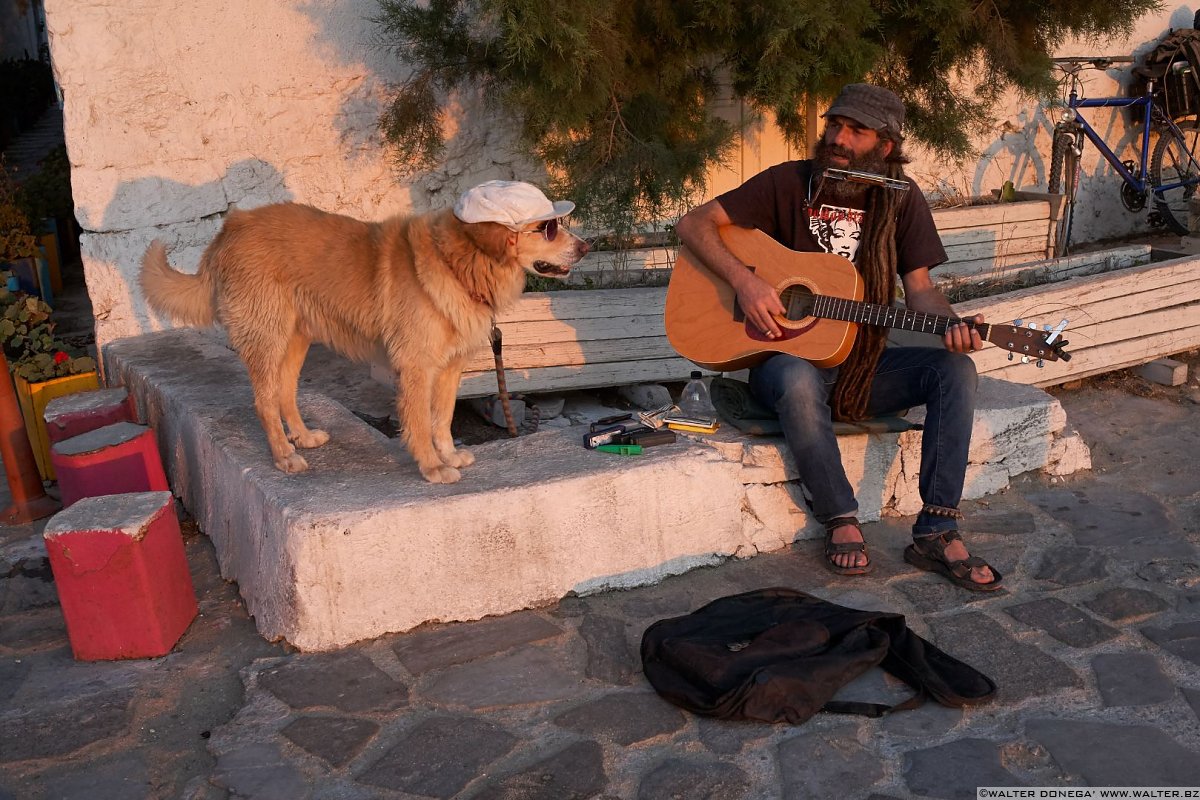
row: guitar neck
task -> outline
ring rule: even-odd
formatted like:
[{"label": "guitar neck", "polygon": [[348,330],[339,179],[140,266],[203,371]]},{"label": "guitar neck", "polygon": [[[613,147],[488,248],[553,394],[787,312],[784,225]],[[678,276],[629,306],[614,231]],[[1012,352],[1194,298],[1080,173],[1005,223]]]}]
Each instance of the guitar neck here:
[{"label": "guitar neck", "polygon": [[943,336],[951,325],[964,323],[977,330],[984,341],[989,340],[991,325],[987,323],[977,324],[969,320],[920,312],[824,295],[816,295],[811,314],[816,317],[876,326],[921,332],[939,336]]}]

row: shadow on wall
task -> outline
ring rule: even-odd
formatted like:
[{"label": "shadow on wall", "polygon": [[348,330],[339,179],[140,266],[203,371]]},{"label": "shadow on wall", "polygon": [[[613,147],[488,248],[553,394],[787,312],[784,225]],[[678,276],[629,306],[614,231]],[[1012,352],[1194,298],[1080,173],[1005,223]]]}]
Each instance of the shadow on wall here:
[{"label": "shadow on wall", "polygon": [[[327,59],[362,69],[362,79],[356,91],[348,91],[334,124],[344,149],[343,156],[352,163],[373,163],[380,157],[391,160],[393,156],[378,125],[387,105],[391,88],[407,79],[413,70],[381,39],[381,27],[373,21],[381,12],[377,0],[341,0],[339,12],[331,13],[329,0],[304,0],[296,9],[310,18],[317,32],[313,46]],[[519,142],[517,126],[497,116],[497,112],[485,99],[481,90],[453,96],[448,105],[447,121],[442,125],[447,144],[437,164],[429,171],[406,177],[399,165],[392,163],[394,181],[411,185],[415,210],[450,206],[459,193],[470,185],[493,179],[524,180],[542,184],[547,181],[546,168],[527,154]]]},{"label": "shadow on wall", "polygon": [[[1010,180],[1016,188],[1046,188],[1049,168],[1049,150],[1052,140],[1054,123],[1039,105],[1022,109],[1014,122],[1005,122],[1000,136],[984,149],[978,162],[972,184],[972,195],[984,196],[993,188],[998,188]],[[1010,162],[1006,175],[1001,165]],[[1047,154],[1044,158],[1039,143],[1043,146]]]},{"label": "shadow on wall", "polygon": [[[375,162],[384,151],[385,145],[378,123],[384,109],[387,86],[405,81],[410,71],[399,59],[385,50],[378,39],[373,17],[381,13],[378,0],[341,0],[332,4],[326,0],[302,0],[294,9],[310,20],[314,32],[312,47],[323,62],[339,64],[343,69],[346,92],[338,115],[333,124],[343,148],[343,157],[352,164]],[[340,6],[337,11],[332,11],[330,5]]]},{"label": "shadow on wall", "polygon": [[[1179,5],[1171,14],[1168,24],[1170,29],[1178,29],[1191,28],[1195,26],[1197,10],[1188,5]],[[1155,46],[1162,37],[1166,35],[1167,31],[1163,31],[1158,38],[1135,49],[1135,54],[1139,55]]]},{"label": "shadow on wall", "polygon": [[162,227],[194,222],[215,215],[222,215],[232,207],[249,208],[293,199],[280,171],[268,162],[253,158],[239,161],[226,167],[224,174],[209,181],[192,184],[164,177],[151,176],[118,184],[102,213],[97,215],[97,210],[82,204],[76,210],[81,226],[87,233],[120,233],[137,231],[151,224]]},{"label": "shadow on wall", "polygon": [[[156,176],[119,184],[98,226],[87,225],[80,242],[81,252],[87,266],[87,281],[96,323],[97,342],[102,344],[116,338],[172,327],[170,321],[156,317],[142,299],[138,279],[142,256],[155,237],[165,242],[172,267],[194,273],[204,250],[220,228],[230,208],[247,209],[294,199],[277,168],[258,159],[248,159],[232,164],[221,178],[195,186]],[[155,219],[154,227],[146,226],[145,219]],[[123,309],[129,309],[130,319],[120,315]]]},{"label": "shadow on wall", "polygon": [[[1009,179],[1017,189],[1045,191],[1048,185],[1049,160],[1053,137],[1056,114],[1054,109],[1045,109],[1041,105],[1020,111],[1014,123],[1006,123],[1004,132],[984,150],[976,168],[972,188],[974,196],[985,196]],[[1127,109],[1088,109],[1083,112],[1101,137],[1120,157],[1137,158],[1140,147],[1140,129],[1134,126]],[[1081,187],[1085,192],[1087,179],[1099,180],[1116,179],[1116,174],[1107,161],[1102,159],[1091,144],[1086,143],[1084,153]],[[1115,94],[1122,94],[1125,90],[1118,85],[1110,90]],[[1109,93],[1109,88],[1091,93],[1098,96]],[[1010,163],[1005,176],[1002,164]]]}]

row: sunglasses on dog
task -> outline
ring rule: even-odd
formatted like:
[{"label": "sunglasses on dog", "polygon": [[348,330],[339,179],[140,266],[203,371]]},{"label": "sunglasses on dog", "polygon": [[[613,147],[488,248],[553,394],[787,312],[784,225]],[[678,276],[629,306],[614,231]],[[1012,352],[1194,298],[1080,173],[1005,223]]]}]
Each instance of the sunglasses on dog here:
[{"label": "sunglasses on dog", "polygon": [[521,233],[530,234],[540,234],[549,242],[554,241],[557,235],[559,224],[559,220],[555,218],[544,221],[532,230],[521,231]]}]

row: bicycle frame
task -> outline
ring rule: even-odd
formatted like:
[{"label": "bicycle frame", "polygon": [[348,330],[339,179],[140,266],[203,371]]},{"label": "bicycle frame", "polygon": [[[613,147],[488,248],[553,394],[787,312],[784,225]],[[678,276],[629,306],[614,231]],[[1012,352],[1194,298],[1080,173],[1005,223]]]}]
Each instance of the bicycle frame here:
[{"label": "bicycle frame", "polygon": [[[1068,100],[1068,107],[1074,113],[1070,123],[1081,131],[1123,180],[1140,195],[1153,188],[1153,194],[1161,198],[1162,192],[1184,186],[1200,184],[1200,178],[1150,187],[1148,179],[1148,162],[1150,151],[1150,135],[1153,122],[1153,99],[1154,81],[1148,81],[1145,93],[1138,97],[1080,98],[1074,84],[1071,89]],[[1083,116],[1077,113],[1080,108],[1135,108],[1144,108],[1141,133],[1140,153],[1137,176],[1132,173]],[[1183,134],[1174,121],[1164,115],[1163,120],[1175,136],[1182,140]]]}]

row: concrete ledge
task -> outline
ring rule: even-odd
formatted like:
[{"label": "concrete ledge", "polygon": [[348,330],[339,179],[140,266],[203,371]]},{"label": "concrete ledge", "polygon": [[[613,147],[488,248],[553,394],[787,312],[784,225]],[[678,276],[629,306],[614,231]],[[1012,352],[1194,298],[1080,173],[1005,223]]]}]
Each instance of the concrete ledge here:
[{"label": "concrete ledge", "polygon": [[[574,431],[550,431],[473,448],[478,460],[458,485],[426,484],[401,448],[326,396],[301,394],[300,405],[309,423],[332,434],[328,446],[306,452],[310,471],[289,476],[273,468],[253,407],[245,371],[234,354],[216,340],[194,331],[175,330],[112,342],[104,350],[109,383],[128,386],[156,433],[173,489],[213,541],[224,577],[236,581],[261,634],[309,650],[325,650],[432,621],[467,620],[552,602],[570,591],[582,593],[643,584],[733,555],[779,549],[812,529],[784,450],[777,441],[742,439],[730,433],[654,448],[639,458],[586,452]],[[986,402],[977,417],[969,497],[1003,488],[1011,474],[1049,466],[1074,450],[1055,444],[1066,421],[1057,401],[1037,389],[991,380],[980,393]],[[843,436],[844,458],[868,520],[888,512],[910,514],[916,507],[916,434]]]}]

